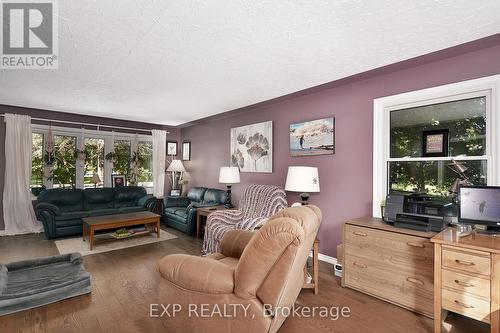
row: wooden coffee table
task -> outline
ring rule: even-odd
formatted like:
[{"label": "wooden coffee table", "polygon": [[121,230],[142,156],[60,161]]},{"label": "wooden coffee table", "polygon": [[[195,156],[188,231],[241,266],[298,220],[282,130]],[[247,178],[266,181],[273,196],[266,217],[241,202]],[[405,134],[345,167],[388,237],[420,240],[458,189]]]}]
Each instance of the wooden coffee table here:
[{"label": "wooden coffee table", "polygon": [[160,238],[160,215],[147,211],[140,212],[90,217],[86,217],[82,219],[83,223],[83,241],[89,240],[89,249],[93,250],[95,231],[141,225],[154,225],[155,229],[150,233],[157,233],[157,237]]}]

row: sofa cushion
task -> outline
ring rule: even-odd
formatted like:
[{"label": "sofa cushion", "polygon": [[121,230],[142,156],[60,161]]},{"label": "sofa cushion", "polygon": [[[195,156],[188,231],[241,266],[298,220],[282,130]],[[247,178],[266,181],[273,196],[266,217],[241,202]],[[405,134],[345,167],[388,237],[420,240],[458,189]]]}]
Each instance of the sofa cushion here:
[{"label": "sofa cushion", "polygon": [[192,187],[194,188],[190,189],[187,195],[187,196],[191,201],[202,202],[207,188],[203,187]]},{"label": "sofa cushion", "polygon": [[166,213],[175,214],[175,211],[179,209],[186,209],[183,207],[167,207],[165,210]]},{"label": "sofa cushion", "polygon": [[76,211],[74,212],[68,212],[62,213],[59,215],[57,215],[53,218],[57,221],[62,221],[75,219],[79,219],[90,216],[88,211]]},{"label": "sofa cushion", "polygon": [[184,207],[169,207],[165,209],[165,212],[170,214],[179,216],[183,218],[185,218],[187,217],[186,208]]},{"label": "sofa cushion", "polygon": [[203,200],[203,203],[209,203],[218,205],[221,204],[225,203],[227,195],[227,192],[222,190],[210,188],[205,192]]},{"label": "sofa cushion", "polygon": [[71,219],[69,220],[55,221],[55,224],[57,228],[67,227],[76,226],[81,226],[82,224],[82,220],[80,219]]},{"label": "sofa cushion", "polygon": [[108,209],[101,209],[93,210],[89,211],[89,216],[102,216],[106,215],[119,214],[121,213],[119,209],[114,208],[110,208]]},{"label": "sofa cushion", "polygon": [[114,207],[116,208],[129,207],[138,206],[139,199],[147,195],[146,191],[143,187],[135,186],[122,186],[114,188],[114,192],[115,190]]},{"label": "sofa cushion", "polygon": [[91,210],[100,209],[113,208],[114,206],[114,190],[111,188],[88,188],[83,191],[84,203],[84,210]]},{"label": "sofa cushion", "polygon": [[179,216],[183,218],[187,218],[187,214],[185,209],[181,209],[183,210],[177,210],[175,213],[175,215]]},{"label": "sofa cushion", "polygon": [[54,205],[58,207],[61,213],[68,212],[79,211],[83,210],[83,190],[79,189],[46,189],[41,192],[37,198],[37,202],[46,202]]},{"label": "sofa cushion", "polygon": [[119,208],[119,211],[122,213],[127,213],[140,212],[145,210],[146,209],[142,206],[134,206],[130,207],[125,207]]}]

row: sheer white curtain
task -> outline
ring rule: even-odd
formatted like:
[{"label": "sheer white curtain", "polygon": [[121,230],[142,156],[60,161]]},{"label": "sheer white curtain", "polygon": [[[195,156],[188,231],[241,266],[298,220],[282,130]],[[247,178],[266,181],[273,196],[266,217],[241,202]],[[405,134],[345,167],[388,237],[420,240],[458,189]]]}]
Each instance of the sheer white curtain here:
[{"label": "sheer white curtain", "polygon": [[5,169],[4,182],[3,205],[3,213],[5,228],[5,235],[11,235],[37,232],[41,232],[43,228],[41,223],[37,221],[31,200],[31,194],[29,189],[32,163],[32,143],[31,120],[29,116],[10,114],[6,114],[4,118],[6,125],[5,150]]},{"label": "sheer white curtain", "polygon": [[153,146],[153,176],[154,196],[159,197],[165,196],[164,195],[165,169],[166,147],[166,131],[160,130],[152,130]]}]

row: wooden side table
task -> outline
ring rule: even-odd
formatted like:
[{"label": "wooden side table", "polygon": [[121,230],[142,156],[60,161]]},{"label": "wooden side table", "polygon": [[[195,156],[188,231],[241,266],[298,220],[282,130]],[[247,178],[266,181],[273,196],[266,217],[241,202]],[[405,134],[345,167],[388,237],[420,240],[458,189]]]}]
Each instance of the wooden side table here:
[{"label": "wooden side table", "polygon": [[162,196],[160,197],[156,197],[157,203],[154,211],[153,212],[163,217],[164,213],[164,208],[165,210],[164,203],[164,197]]},{"label": "wooden side table", "polygon": [[313,244],[312,253],[313,257],[312,262],[312,281],[309,283],[306,282],[308,270],[307,267],[307,262],[304,268],[304,276],[305,280],[302,288],[305,289],[314,289],[314,294],[318,294],[319,284],[318,254],[319,252],[319,240],[316,238]]},{"label": "wooden side table", "polygon": [[204,226],[205,219],[202,220],[202,216],[207,218],[209,214],[219,210],[224,210],[228,209],[224,206],[222,205],[220,206],[204,207],[200,207],[195,210],[197,210],[197,214],[196,237],[200,239],[201,233],[201,231]]}]

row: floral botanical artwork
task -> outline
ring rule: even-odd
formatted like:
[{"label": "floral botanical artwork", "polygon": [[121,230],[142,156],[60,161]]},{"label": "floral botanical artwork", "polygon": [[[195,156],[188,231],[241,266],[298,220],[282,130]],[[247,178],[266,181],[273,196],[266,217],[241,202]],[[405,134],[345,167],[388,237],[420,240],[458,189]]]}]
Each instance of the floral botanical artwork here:
[{"label": "floral botanical artwork", "polygon": [[273,149],[272,145],[273,125],[271,120],[266,122],[258,123],[231,129],[231,166],[239,167],[241,172],[253,172],[272,173],[272,169]]},{"label": "floral botanical artwork", "polygon": [[290,124],[290,152],[291,156],[331,155],[335,153],[334,130],[335,132],[335,119],[332,117],[298,123]]}]

